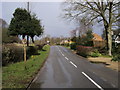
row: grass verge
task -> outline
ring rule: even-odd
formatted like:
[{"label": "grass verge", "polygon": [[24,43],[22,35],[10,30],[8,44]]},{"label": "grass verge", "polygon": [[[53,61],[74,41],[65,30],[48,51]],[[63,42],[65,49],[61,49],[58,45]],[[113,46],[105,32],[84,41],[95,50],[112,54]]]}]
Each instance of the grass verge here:
[{"label": "grass verge", "polygon": [[39,51],[39,54],[41,55],[35,55],[31,56],[31,57],[28,61],[27,59],[26,66],[26,70],[25,68],[25,64],[22,60],[22,62],[20,62],[13,64],[10,65],[2,68],[2,80],[3,78],[2,83],[2,88],[26,88],[28,85],[30,81],[31,81],[38,71],[42,66],[49,53],[50,49],[50,47],[51,46],[47,45],[43,48],[44,50],[43,51]]}]

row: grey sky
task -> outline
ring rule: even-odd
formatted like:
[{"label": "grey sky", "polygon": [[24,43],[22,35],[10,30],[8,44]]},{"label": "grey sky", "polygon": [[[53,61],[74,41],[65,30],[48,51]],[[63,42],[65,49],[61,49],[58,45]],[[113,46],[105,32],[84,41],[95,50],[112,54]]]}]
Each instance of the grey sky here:
[{"label": "grey sky", "polygon": [[[62,18],[61,20],[60,15],[62,11],[61,6],[60,8],[61,2],[30,2],[30,10],[31,12],[36,14],[38,17],[38,18],[42,20],[42,25],[46,26],[45,27],[45,34],[49,34],[51,36],[65,36],[65,37],[70,35],[70,31],[74,29],[75,29],[75,25],[71,23],[72,24],[66,23]],[[27,7],[27,3],[23,2],[2,2],[2,19],[4,19],[9,24],[13,13],[16,8],[20,7],[25,8]],[[100,36],[101,32],[100,30],[102,29],[98,26],[95,26],[94,31],[94,32],[99,34]],[[1,19],[1,15],[0,17]]]}]

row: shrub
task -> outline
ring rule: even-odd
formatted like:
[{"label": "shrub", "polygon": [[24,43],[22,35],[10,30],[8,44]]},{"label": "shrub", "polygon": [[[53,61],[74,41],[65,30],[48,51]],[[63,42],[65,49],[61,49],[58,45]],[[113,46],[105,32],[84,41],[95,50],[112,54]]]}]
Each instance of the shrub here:
[{"label": "shrub", "polygon": [[71,49],[76,50],[76,43],[71,43],[70,46]]},{"label": "shrub", "polygon": [[27,59],[32,55],[38,55],[38,47],[36,46],[28,46],[26,50],[27,55]]},{"label": "shrub", "polygon": [[97,46],[97,48],[99,52],[99,53],[104,54],[106,54],[107,56],[108,50],[107,52],[107,47],[98,48]]},{"label": "shrub", "polygon": [[[14,63],[19,62],[23,60],[24,53],[23,48],[22,46],[17,46],[13,44],[5,44],[7,45],[3,45],[2,49],[3,47],[2,52],[2,65],[5,66],[11,63]],[[26,47],[27,56],[27,60],[31,55],[38,55],[38,50],[40,49],[41,51],[41,47],[42,47],[44,46],[39,47],[35,46],[28,46],[30,47]]]},{"label": "shrub", "polygon": [[112,61],[120,61],[120,55],[118,54],[114,56],[113,55]]},{"label": "shrub", "polygon": [[120,45],[115,47],[114,45],[112,48],[112,53],[115,54],[119,54],[120,52]]},{"label": "shrub", "polygon": [[88,41],[83,45],[88,46],[93,46],[93,41]]},{"label": "shrub", "polygon": [[100,55],[102,54],[98,53],[91,52],[90,56],[93,57],[97,57],[102,56]]},{"label": "shrub", "polygon": [[11,54],[10,56],[11,52],[10,49],[6,47],[3,47],[2,51],[3,49],[2,56],[2,65],[4,66],[8,63],[9,63],[12,58]]},{"label": "shrub", "polygon": [[8,63],[13,63],[18,62],[22,60],[23,60],[23,47],[21,46],[16,46],[12,44],[8,44],[10,45],[3,45],[2,50],[2,65],[4,66],[10,64]]},{"label": "shrub", "polygon": [[66,43],[63,45],[68,47],[69,45],[69,43]]},{"label": "shrub", "polygon": [[89,56],[93,49],[92,47],[84,46],[78,45],[76,46],[77,54],[78,54],[84,57],[85,57]]},{"label": "shrub", "polygon": [[39,45],[40,44],[36,45],[36,46],[38,50],[42,50],[45,44]]},{"label": "shrub", "polygon": [[90,54],[91,57],[97,57],[101,56],[101,55],[97,49],[94,49]]}]

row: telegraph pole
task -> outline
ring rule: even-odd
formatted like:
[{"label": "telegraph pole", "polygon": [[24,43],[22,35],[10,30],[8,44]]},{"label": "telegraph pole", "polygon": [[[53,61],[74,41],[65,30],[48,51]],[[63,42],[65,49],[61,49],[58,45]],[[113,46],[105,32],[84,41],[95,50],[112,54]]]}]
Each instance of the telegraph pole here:
[{"label": "telegraph pole", "polygon": [[[27,34],[27,46],[29,46],[29,36]],[[27,2],[27,10],[29,13],[29,2]]]},{"label": "telegraph pole", "polygon": [[29,2],[27,2],[27,9],[29,13]]}]

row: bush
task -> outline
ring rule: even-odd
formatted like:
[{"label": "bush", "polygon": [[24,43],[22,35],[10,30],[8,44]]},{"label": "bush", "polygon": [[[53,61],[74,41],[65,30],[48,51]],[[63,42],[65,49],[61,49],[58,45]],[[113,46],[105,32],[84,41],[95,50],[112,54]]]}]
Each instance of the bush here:
[{"label": "bush", "polygon": [[2,65],[4,66],[8,63],[9,63],[12,58],[11,54],[10,56],[11,52],[10,49],[6,47],[5,47],[1,50],[3,50],[2,55]]},{"label": "bush", "polygon": [[97,57],[101,56],[101,55],[97,49],[93,50],[90,54],[91,57]]},{"label": "bush", "polygon": [[36,46],[38,50],[42,50],[45,45],[46,44],[38,45],[40,44],[36,45]]},{"label": "bush", "polygon": [[70,46],[71,49],[76,50],[76,43],[71,43]]},{"label": "bush", "polygon": [[22,60],[23,60],[23,47],[21,46],[16,46],[12,44],[8,45],[3,45],[2,50],[2,65],[4,66],[10,64],[8,63],[13,63],[18,62]]},{"label": "bush", "polygon": [[[3,47],[2,52],[2,65],[5,66],[11,63],[15,63],[18,62],[23,61],[24,51],[23,52],[23,47],[22,46],[18,46],[11,44],[8,45],[8,44],[4,45],[3,45],[2,49]],[[43,48],[43,44],[42,46],[32,46],[26,47],[27,56],[27,60],[31,55],[38,55],[38,50],[41,50]]]},{"label": "bush", "polygon": [[98,48],[97,46],[97,48],[99,52],[100,53],[105,55],[109,54],[108,53],[107,47]]},{"label": "bush", "polygon": [[92,57],[98,57],[102,55],[99,53],[95,53],[93,52],[89,55]]},{"label": "bush", "polygon": [[114,56],[113,57],[111,61],[120,61],[120,55],[118,54]]},{"label": "bush", "polygon": [[78,45],[76,46],[77,54],[78,54],[84,57],[85,57],[89,56],[93,49],[92,47],[84,46]]},{"label": "bush", "polygon": [[88,46],[93,46],[93,41],[88,41],[83,45]]},{"label": "bush", "polygon": [[38,47],[36,46],[28,46],[26,50],[27,55],[27,59],[32,55],[38,55]]},{"label": "bush", "polygon": [[112,53],[115,54],[119,54],[120,52],[120,45],[115,47],[114,45],[112,48]]},{"label": "bush", "polygon": [[66,43],[63,45],[68,47],[69,45],[69,43]]}]

